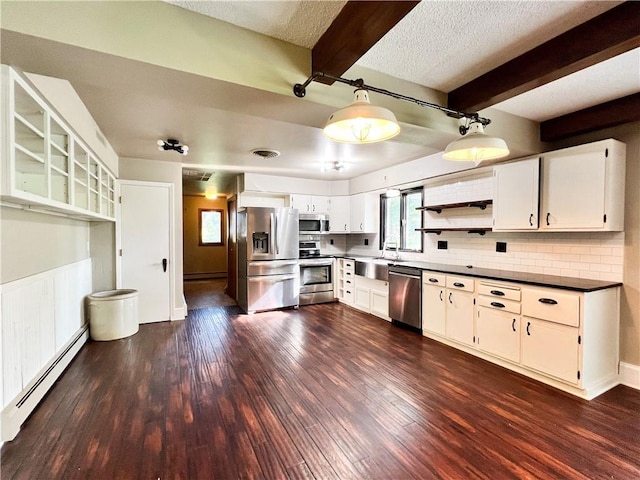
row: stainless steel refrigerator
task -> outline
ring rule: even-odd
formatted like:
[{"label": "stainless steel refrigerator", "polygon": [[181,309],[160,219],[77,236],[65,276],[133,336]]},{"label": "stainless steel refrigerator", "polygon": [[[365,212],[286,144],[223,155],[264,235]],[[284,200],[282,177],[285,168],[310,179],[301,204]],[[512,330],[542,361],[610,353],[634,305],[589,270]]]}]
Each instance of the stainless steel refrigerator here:
[{"label": "stainless steel refrigerator", "polygon": [[238,213],[238,304],[247,313],[299,305],[298,227],[299,218],[297,209],[284,208],[247,207]]}]

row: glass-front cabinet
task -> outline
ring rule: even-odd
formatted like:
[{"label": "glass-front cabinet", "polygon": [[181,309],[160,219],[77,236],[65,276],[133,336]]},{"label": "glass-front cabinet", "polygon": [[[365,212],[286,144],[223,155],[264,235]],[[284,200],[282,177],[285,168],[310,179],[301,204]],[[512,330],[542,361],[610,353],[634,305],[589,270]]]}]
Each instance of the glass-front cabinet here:
[{"label": "glass-front cabinet", "polygon": [[15,204],[28,205],[32,208],[42,207],[43,211],[54,211],[92,220],[115,220],[115,177],[96,157],[67,124],[47,103],[25,77],[10,67],[2,65],[2,180],[0,184],[2,201]]}]

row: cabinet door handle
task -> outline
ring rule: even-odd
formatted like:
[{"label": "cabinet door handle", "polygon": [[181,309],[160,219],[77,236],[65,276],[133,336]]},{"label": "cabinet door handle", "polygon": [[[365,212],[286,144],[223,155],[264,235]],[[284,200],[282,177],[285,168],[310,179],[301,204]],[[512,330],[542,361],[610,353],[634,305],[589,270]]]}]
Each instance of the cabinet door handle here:
[{"label": "cabinet door handle", "polygon": [[490,305],[494,307],[501,308],[505,308],[505,305],[501,303],[497,302],[491,302]]},{"label": "cabinet door handle", "polygon": [[496,290],[492,290],[489,292],[493,295],[500,296],[504,296],[505,294],[504,292]]},{"label": "cabinet door handle", "polygon": [[315,210],[316,206],[314,205],[312,205],[312,211],[315,212]]},{"label": "cabinet door handle", "polygon": [[434,283],[438,283],[438,279],[436,278],[431,277],[431,278],[428,279],[429,282]]},{"label": "cabinet door handle", "polygon": [[526,331],[526,332],[528,336],[532,335],[530,334],[530,330],[529,329],[531,324],[529,323],[531,322],[527,322]]},{"label": "cabinet door handle", "polygon": [[458,282],[454,282],[453,284],[455,287],[462,288],[465,286],[463,283]]},{"label": "cabinet door handle", "polygon": [[163,272],[165,272],[167,271],[167,267],[168,261],[166,258],[163,258],[162,261]]},{"label": "cabinet door handle", "polygon": [[513,332],[516,332],[515,323],[516,323],[516,319],[514,318],[512,322],[512,328]]},{"label": "cabinet door handle", "polygon": [[443,301],[443,291],[441,290],[439,295],[440,301]]},{"label": "cabinet door handle", "polygon": [[347,280],[346,282],[347,284],[351,284],[351,281]]},{"label": "cabinet door handle", "polygon": [[547,212],[546,217],[546,225],[549,226],[550,224],[549,220],[550,214],[551,213]]},{"label": "cabinet door handle", "polygon": [[452,301],[452,292],[449,292],[449,303],[452,303],[450,304],[454,303]]},{"label": "cabinet door handle", "polygon": [[529,218],[529,222],[530,226],[533,226],[533,215],[534,217],[533,213],[531,213]]},{"label": "cabinet door handle", "polygon": [[541,303],[551,305],[556,305],[558,302],[556,300],[548,298],[540,298],[538,301]]}]

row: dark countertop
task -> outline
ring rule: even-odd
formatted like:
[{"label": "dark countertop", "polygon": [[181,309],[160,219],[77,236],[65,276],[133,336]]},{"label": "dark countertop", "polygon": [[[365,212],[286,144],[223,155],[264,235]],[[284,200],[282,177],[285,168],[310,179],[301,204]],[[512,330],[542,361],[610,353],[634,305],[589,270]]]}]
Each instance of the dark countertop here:
[{"label": "dark countertop", "polygon": [[[590,292],[614,287],[623,286],[621,282],[606,281],[549,275],[503,270],[480,268],[475,267],[469,268],[467,266],[442,264],[414,261],[401,261],[397,263],[389,258],[389,265],[408,266],[418,268],[422,270],[470,276],[479,278],[520,283],[530,285],[562,289],[581,292]],[[365,260],[368,258],[358,256],[354,257],[346,255],[343,258],[352,258],[360,260]]]}]

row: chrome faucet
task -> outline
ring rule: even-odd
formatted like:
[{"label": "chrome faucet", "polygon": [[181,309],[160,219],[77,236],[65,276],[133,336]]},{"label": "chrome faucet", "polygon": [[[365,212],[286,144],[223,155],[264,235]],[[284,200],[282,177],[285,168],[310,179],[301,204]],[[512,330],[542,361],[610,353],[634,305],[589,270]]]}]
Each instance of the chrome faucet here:
[{"label": "chrome faucet", "polygon": [[393,259],[397,261],[398,260],[400,259],[399,250],[399,241],[398,236],[394,234],[391,234],[386,236],[383,242],[383,245],[381,254],[381,258],[385,260],[385,253],[388,246],[391,240],[395,240],[395,254]]}]

